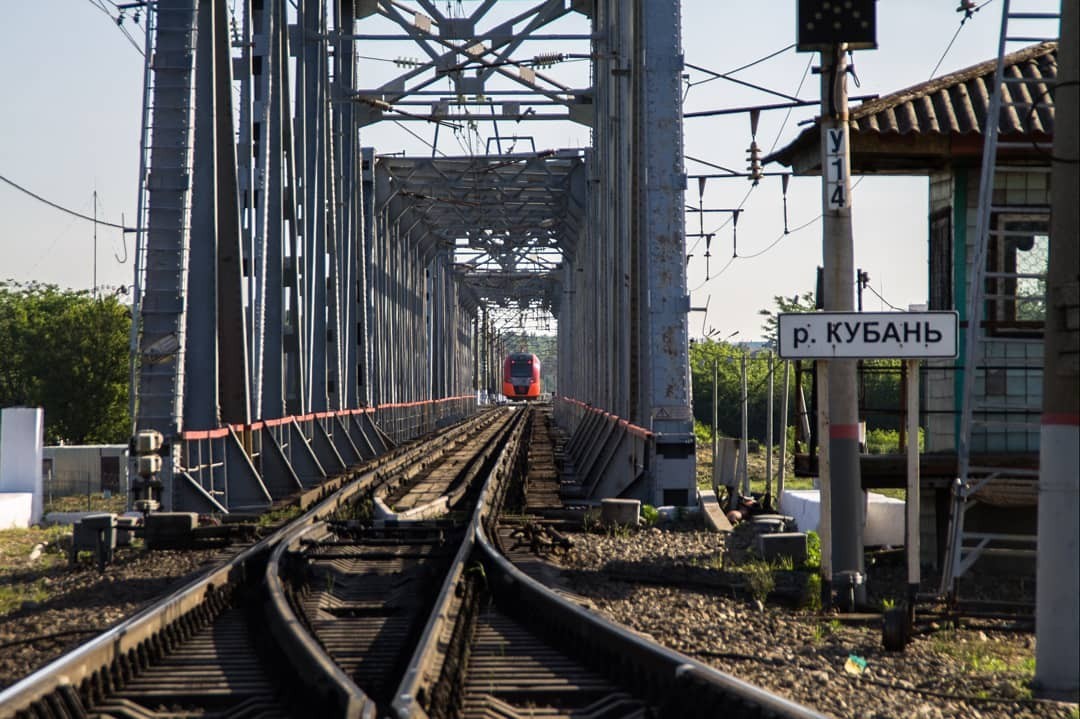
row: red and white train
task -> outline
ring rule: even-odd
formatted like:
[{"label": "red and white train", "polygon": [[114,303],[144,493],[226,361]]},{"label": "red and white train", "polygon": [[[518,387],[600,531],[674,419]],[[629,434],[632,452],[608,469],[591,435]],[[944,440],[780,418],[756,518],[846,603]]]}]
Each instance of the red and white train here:
[{"label": "red and white train", "polygon": [[503,395],[512,400],[530,400],[537,399],[541,393],[540,370],[541,362],[534,354],[524,353],[510,353],[504,361],[502,391]]}]

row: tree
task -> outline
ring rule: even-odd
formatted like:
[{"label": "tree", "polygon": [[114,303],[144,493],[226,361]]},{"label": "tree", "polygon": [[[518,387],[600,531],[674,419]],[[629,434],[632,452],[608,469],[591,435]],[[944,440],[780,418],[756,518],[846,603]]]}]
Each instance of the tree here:
[{"label": "tree", "polygon": [[[690,360],[693,389],[694,418],[709,426],[712,421],[713,386],[712,381],[714,363],[717,369],[718,429],[722,435],[737,437],[741,435],[741,361],[744,348],[727,342],[706,340],[693,343],[690,348]],[[764,355],[758,355],[747,359],[748,417],[749,437],[762,440],[766,437],[767,405],[767,386],[768,370]]]},{"label": "tree", "polygon": [[800,312],[798,313],[812,312],[816,310],[816,302],[814,293],[809,291],[800,295],[796,294],[790,299],[783,296],[774,296],[774,309],[767,308],[759,310],[758,314],[766,318],[761,326],[763,338],[768,342],[770,347],[775,350],[777,348],[778,314],[783,313]]},{"label": "tree", "polygon": [[61,289],[53,285],[0,283],[0,406],[24,405],[44,407],[46,441],[50,443],[113,443],[126,441],[130,430],[128,407],[128,334],[130,327],[130,310],[113,296],[94,299],[88,293]]}]

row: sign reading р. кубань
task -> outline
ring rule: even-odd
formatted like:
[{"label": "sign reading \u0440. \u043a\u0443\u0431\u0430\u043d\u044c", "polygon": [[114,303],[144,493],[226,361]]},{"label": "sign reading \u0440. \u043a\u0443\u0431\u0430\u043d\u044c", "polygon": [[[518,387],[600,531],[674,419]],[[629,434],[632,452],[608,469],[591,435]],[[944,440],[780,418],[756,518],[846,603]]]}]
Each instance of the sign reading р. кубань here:
[{"label": "sign reading \u0440. \u043a\u0443\u0431\u0430\u043d\u044c", "polygon": [[953,358],[957,357],[958,315],[954,310],[929,312],[841,312],[783,313],[778,316],[779,354],[783,359],[886,358]]}]

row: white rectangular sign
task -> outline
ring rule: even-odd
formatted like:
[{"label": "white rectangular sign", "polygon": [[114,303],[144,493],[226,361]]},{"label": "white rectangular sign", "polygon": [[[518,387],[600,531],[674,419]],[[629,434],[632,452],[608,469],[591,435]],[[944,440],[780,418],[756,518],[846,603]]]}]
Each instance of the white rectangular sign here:
[{"label": "white rectangular sign", "polygon": [[838,312],[782,313],[778,316],[779,354],[784,359],[951,358],[957,357],[958,315],[954,310],[929,312]]},{"label": "white rectangular sign", "polygon": [[825,179],[826,204],[829,210],[839,210],[850,206],[847,182],[847,167],[848,141],[847,128],[846,124],[835,128],[828,128],[826,136]]}]

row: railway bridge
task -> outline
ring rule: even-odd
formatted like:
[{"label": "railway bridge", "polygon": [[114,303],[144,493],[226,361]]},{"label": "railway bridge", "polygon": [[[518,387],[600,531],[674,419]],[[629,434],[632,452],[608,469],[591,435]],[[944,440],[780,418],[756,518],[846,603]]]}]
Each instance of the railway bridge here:
[{"label": "railway bridge", "polygon": [[[558,0],[443,2],[432,0],[238,0],[157,0],[148,22],[131,374],[136,431],[156,430],[164,441],[136,442],[134,462],[151,480],[142,488],[166,509],[207,512],[254,512],[400,442],[477,411],[498,392],[500,359],[515,336],[541,325],[557,328],[557,417],[589,450],[579,472],[587,496],[634,495],[656,504],[690,504],[695,496],[695,463],[689,381],[680,80],[683,71],[679,0]],[[589,138],[578,147],[548,147],[535,140],[554,126]],[[422,141],[418,153],[378,144],[392,127]],[[381,63],[407,44],[418,55]]]}]

